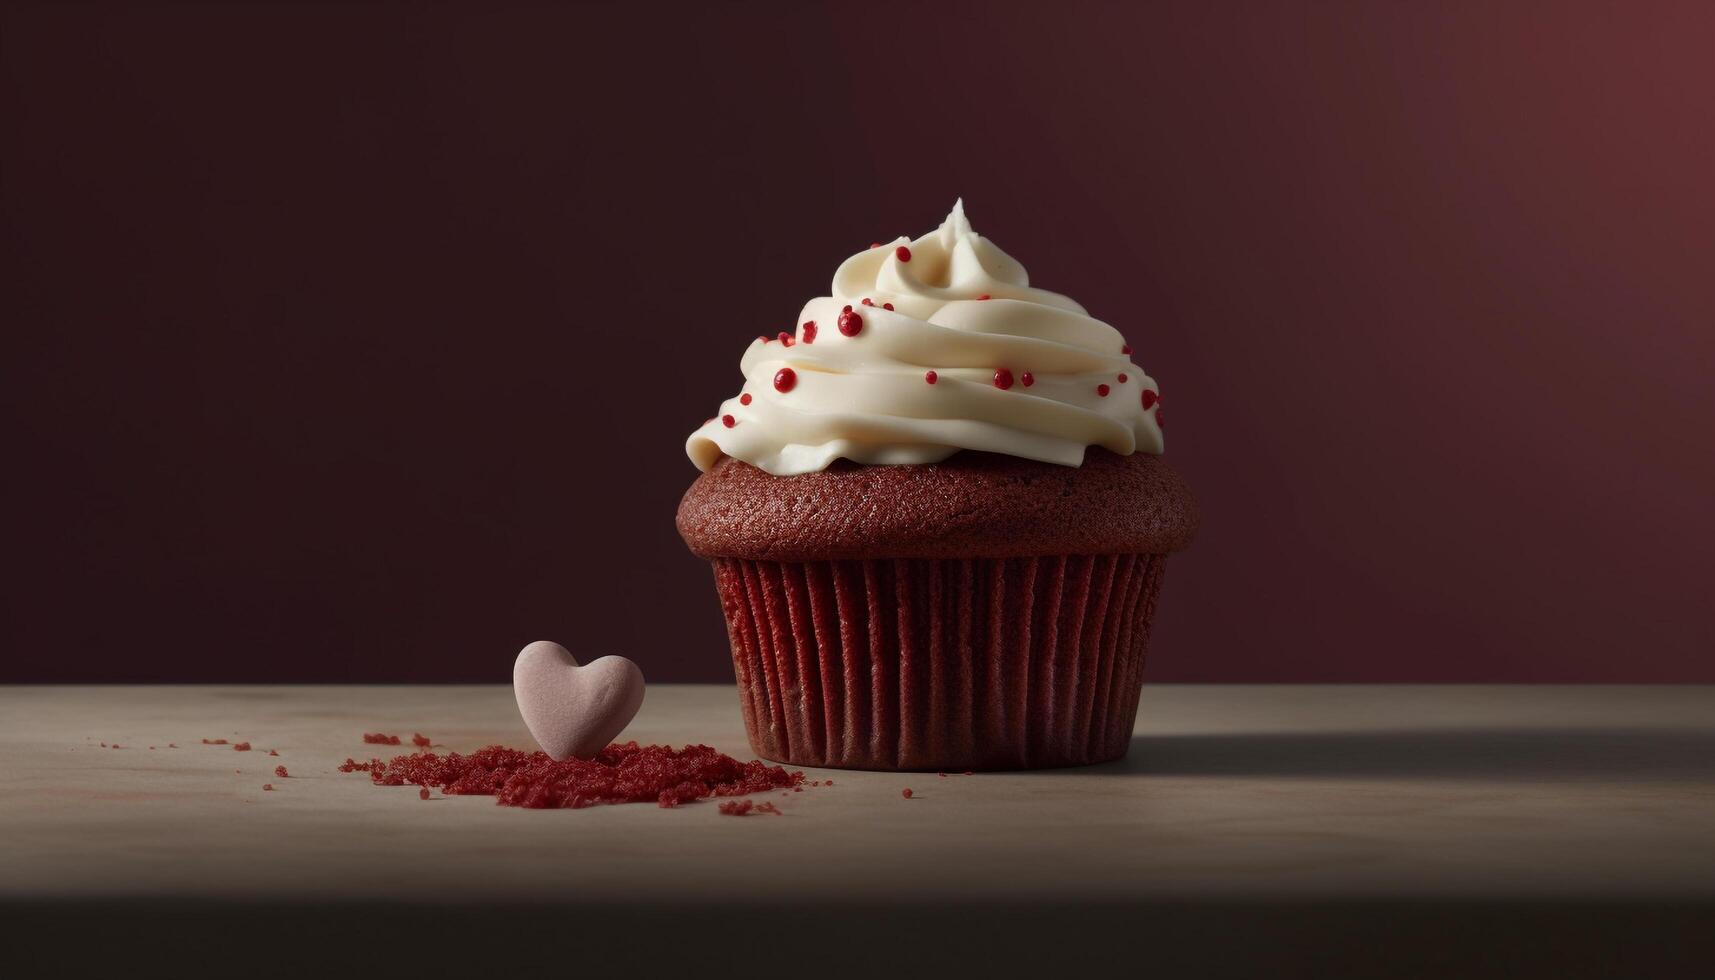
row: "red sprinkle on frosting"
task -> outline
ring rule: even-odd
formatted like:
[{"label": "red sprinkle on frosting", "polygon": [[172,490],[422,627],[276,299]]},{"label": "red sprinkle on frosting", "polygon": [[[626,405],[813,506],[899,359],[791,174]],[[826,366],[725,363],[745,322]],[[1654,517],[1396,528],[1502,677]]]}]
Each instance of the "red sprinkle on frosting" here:
[{"label": "red sprinkle on frosting", "polygon": [[909,788],[904,788],[902,791],[903,798],[908,800],[913,798],[913,790]]},{"label": "red sprinkle on frosting", "polygon": [[1110,392],[1110,386],[1104,383],[1098,385],[1096,389],[1098,395],[1102,397],[1107,397]]},{"label": "red sprinkle on frosting", "polygon": [[924,379],[928,384],[933,385],[937,383],[938,375],[936,371],[930,370],[924,374]]},{"label": "red sprinkle on frosting", "polygon": [[1014,377],[1010,369],[1006,368],[999,368],[994,371],[993,380],[994,386],[1002,390],[1009,390],[1013,385],[1014,381]]},{"label": "red sprinkle on frosting", "polygon": [[287,778],[289,774],[285,766],[282,765],[276,766],[274,771],[276,776],[282,778]]},{"label": "red sprinkle on frosting", "polygon": [[427,788],[421,788],[419,791],[419,800],[429,800],[431,796],[430,790]]},{"label": "red sprinkle on frosting", "polygon": [[233,744],[232,748],[236,751],[251,751],[253,746],[248,742],[240,742]]},{"label": "red sprinkle on frosting", "polygon": [[748,406],[753,401],[751,394],[747,393],[743,393],[740,397],[740,404]]},{"label": "red sprinkle on frosting", "polygon": [[895,251],[896,258],[901,262],[909,262],[911,259],[911,251],[905,246],[898,246]]},{"label": "red sprinkle on frosting", "polygon": [[731,414],[721,416],[721,420],[723,425],[728,428],[733,428],[736,424],[736,419]]},{"label": "red sprinkle on frosting", "polygon": [[1130,355],[1132,352],[1132,348],[1128,345],[1123,345],[1120,352],[1125,355]]},{"label": "red sprinkle on frosting", "polygon": [[799,334],[801,342],[808,344],[813,343],[816,337],[818,327],[814,321],[807,321],[801,326]]},{"label": "red sprinkle on frosting", "polygon": [[990,294],[984,293],[975,298],[979,301],[986,301],[991,299]]},{"label": "red sprinkle on frosting", "polygon": [[882,309],[889,311],[894,311],[894,306],[890,303],[884,303]]},{"label": "red sprinkle on frosting", "polygon": [[1117,381],[1122,384],[1127,382],[1128,378],[1127,374],[1121,373],[1117,375]]},{"label": "red sprinkle on frosting", "polygon": [[1028,372],[1024,372],[1021,376],[1021,382],[1026,387],[1031,387],[1034,383],[1034,377],[1032,373]]},{"label": "red sprinkle on frosting", "polygon": [[1159,401],[1159,395],[1154,390],[1144,389],[1140,396],[1141,404],[1144,410],[1148,410]]},{"label": "red sprinkle on frosting", "polygon": [[367,772],[377,786],[422,786],[419,796],[436,786],[446,795],[490,795],[501,805],[541,809],[580,808],[606,804],[653,802],[667,808],[710,797],[738,797],[780,789],[798,788],[804,780],[804,773],[757,761],[742,762],[701,744],[677,749],[660,745],[641,746],[634,741],[610,745],[593,759],[555,762],[543,752],[527,752],[494,745],[467,755],[426,752],[364,762],[349,759],[337,768],[342,772]]},{"label": "red sprinkle on frosting", "polygon": [[861,300],[861,304],[864,306],[874,306],[873,302],[870,298],[866,297]]},{"label": "red sprinkle on frosting", "polygon": [[788,347],[793,346],[795,341],[791,335],[785,331],[781,331],[776,338],[785,346]]},{"label": "red sprinkle on frosting", "polygon": [[419,733],[414,733],[412,737],[412,744],[418,747],[425,748],[430,747],[432,743],[431,739]]},{"label": "red sprinkle on frosting", "polygon": [[876,242],[872,242],[869,247],[869,248],[873,249],[881,247],[882,243]]},{"label": "red sprinkle on frosting", "polygon": [[851,311],[848,306],[838,319],[837,324],[840,333],[849,337],[858,335],[863,330],[863,321],[860,315]]},{"label": "red sprinkle on frosting", "polygon": [[796,384],[796,373],[791,367],[783,367],[774,375],[773,384],[777,391],[784,393],[791,391]]}]

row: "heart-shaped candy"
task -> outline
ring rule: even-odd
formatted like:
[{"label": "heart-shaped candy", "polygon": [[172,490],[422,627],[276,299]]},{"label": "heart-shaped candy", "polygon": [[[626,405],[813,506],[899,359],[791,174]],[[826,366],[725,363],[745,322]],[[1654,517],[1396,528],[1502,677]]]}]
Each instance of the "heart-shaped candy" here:
[{"label": "heart-shaped candy", "polygon": [[645,683],[640,669],[631,661],[621,656],[605,656],[581,667],[569,651],[550,641],[536,641],[524,647],[514,665],[514,691],[523,720],[540,746],[555,760],[594,757],[627,727],[643,702]]}]

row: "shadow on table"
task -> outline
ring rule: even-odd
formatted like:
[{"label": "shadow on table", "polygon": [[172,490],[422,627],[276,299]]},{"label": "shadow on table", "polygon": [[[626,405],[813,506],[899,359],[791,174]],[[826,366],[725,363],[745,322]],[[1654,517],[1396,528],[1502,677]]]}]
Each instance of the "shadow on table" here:
[{"label": "shadow on table", "polygon": [[1080,771],[1167,776],[1230,776],[1356,778],[1420,778],[1526,780],[1715,780],[1715,735],[1704,731],[1576,729],[1485,730],[1400,730],[1373,732],[1227,733],[1148,735],[1134,736],[1126,759]]}]

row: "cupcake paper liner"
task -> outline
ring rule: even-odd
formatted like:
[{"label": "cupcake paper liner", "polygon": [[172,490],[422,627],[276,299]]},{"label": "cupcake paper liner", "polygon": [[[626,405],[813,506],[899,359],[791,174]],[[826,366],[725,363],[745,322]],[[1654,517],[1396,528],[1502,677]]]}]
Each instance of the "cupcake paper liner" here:
[{"label": "cupcake paper liner", "polygon": [[715,575],[729,629],[744,718],[752,749],[767,759],[802,766],[889,770],[999,770],[1083,765],[1122,757],[1129,746],[1142,682],[1142,668],[1165,555],[1127,554],[989,559],[893,559],[790,562],[714,559]]}]

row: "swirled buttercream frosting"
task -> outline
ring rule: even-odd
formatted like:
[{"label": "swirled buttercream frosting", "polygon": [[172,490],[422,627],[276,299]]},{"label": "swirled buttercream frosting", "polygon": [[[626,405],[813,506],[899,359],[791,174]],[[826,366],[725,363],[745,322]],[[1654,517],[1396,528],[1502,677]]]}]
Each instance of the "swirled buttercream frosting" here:
[{"label": "swirled buttercream frosting", "polygon": [[1070,466],[1081,465],[1087,446],[1098,445],[1119,454],[1163,452],[1159,387],[1134,363],[1123,335],[1066,296],[1032,287],[1023,266],[973,230],[959,202],[939,228],[920,238],[875,245],[843,262],[835,274],[831,295],[813,299],[802,309],[797,332],[755,339],[741,358],[744,387],[688,438],[687,453],[705,471],[726,454],[774,475],[820,471],[840,457],[864,464],[934,463],[966,448]]}]

